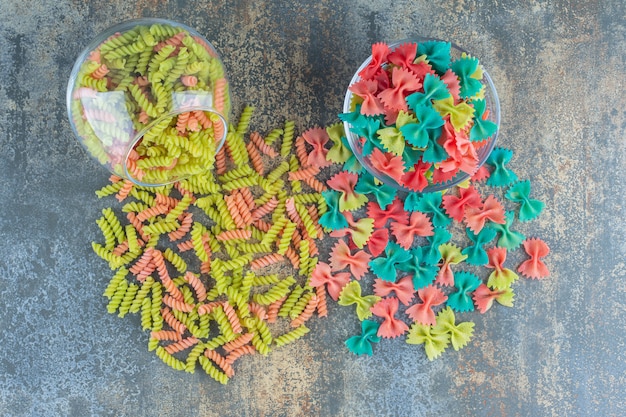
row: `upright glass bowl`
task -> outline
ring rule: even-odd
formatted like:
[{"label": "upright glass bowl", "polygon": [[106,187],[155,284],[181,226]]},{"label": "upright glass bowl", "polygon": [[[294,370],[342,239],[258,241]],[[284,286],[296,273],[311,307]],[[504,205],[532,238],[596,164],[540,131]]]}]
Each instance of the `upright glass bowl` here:
[{"label": "upright glass bowl", "polygon": [[171,183],[211,169],[217,152],[223,144],[226,137],[231,104],[229,85],[221,58],[210,42],[192,28],[170,20],[149,18],[131,20],[118,24],[97,35],[76,60],[68,83],[66,99],[68,115],[72,129],[79,141],[89,154],[112,173],[142,186],[156,186]]},{"label": "upright glass bowl", "polygon": [[[478,74],[483,76],[479,79],[481,86],[480,98],[484,99],[485,108],[483,120],[488,120],[495,124],[495,131],[476,148],[477,163],[476,170],[472,173],[460,171],[451,178],[448,178],[444,181],[434,182],[431,175],[428,179],[428,185],[419,192],[434,192],[446,190],[467,180],[486,162],[496,143],[500,122],[500,104],[494,83],[485,69],[480,64]],[[413,192],[417,191],[407,188],[397,180],[383,172],[374,165],[370,154],[366,154],[364,150],[365,139],[354,132],[352,123],[344,118],[344,129],[348,143],[354,154],[363,167],[378,180],[385,184],[405,192]],[[452,62],[466,56],[472,57],[470,53],[453,43],[431,38],[414,37],[393,42],[388,44],[390,51],[395,51],[399,46],[411,43],[418,44],[428,42],[443,42],[450,45],[450,58]],[[361,80],[360,73],[372,63],[373,58],[371,54],[359,67],[350,81],[348,90],[346,91],[342,113],[347,114],[354,111],[356,106],[361,100],[349,88]],[[387,69],[392,65],[388,62],[381,62],[379,67]],[[420,62],[419,52],[414,62]],[[472,100],[465,100],[465,102],[473,106]],[[387,127],[382,123],[381,128]],[[437,167],[437,162],[433,167]]]}]

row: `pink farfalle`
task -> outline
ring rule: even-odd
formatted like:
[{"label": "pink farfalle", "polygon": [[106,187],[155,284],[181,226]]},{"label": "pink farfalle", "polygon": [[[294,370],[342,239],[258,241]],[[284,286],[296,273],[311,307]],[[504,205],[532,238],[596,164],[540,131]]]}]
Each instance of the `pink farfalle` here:
[{"label": "pink farfalle", "polygon": [[435,184],[439,184],[448,182],[449,181],[457,175],[459,171],[458,169],[453,171],[444,171],[438,168],[433,170],[432,182]]},{"label": "pink farfalle", "polygon": [[373,231],[367,244],[367,247],[372,256],[376,257],[383,253],[389,241],[389,234],[388,229],[377,229]]},{"label": "pink farfalle", "polygon": [[436,325],[436,316],[432,308],[443,303],[447,300],[447,296],[437,287],[433,285],[429,285],[417,291],[418,295],[422,302],[422,303],[415,304],[406,310],[407,315],[414,321],[424,325]]},{"label": "pink farfalle", "polygon": [[377,202],[370,202],[367,206],[367,215],[374,220],[374,227],[377,228],[385,227],[389,219],[397,222],[404,223],[408,223],[409,214],[404,209],[403,202],[396,196],[390,205],[389,205],[383,210]]},{"label": "pink farfalle", "polygon": [[348,267],[355,279],[360,280],[368,270],[369,268],[368,264],[371,259],[371,255],[362,250],[360,250],[351,255],[350,249],[344,240],[338,240],[338,241],[333,248],[330,255],[330,267],[333,272],[340,271]]},{"label": "pink farfalle", "polygon": [[489,170],[483,165],[481,165],[476,172],[472,175],[471,180],[473,182],[480,182],[485,180],[489,178],[490,174]]},{"label": "pink farfalle", "polygon": [[401,178],[404,173],[404,162],[401,156],[397,156],[390,152],[383,153],[379,148],[374,148],[369,157],[371,163],[374,168],[392,178],[398,182],[400,182]]},{"label": "pink farfalle", "polygon": [[407,95],[419,90],[422,86],[422,84],[410,70],[394,67],[392,70],[391,80],[392,86],[380,92],[378,95],[385,108],[401,111],[408,111],[408,106],[405,99]]},{"label": "pink farfalle", "polygon": [[307,161],[309,165],[321,168],[328,166],[333,162],[326,160],[326,155],[329,151],[325,147],[326,143],[330,140],[329,136],[326,130],[318,127],[308,129],[301,135],[314,149],[309,153]]},{"label": "pink farfalle", "polygon": [[395,317],[399,305],[397,297],[389,297],[381,300],[369,309],[375,315],[384,319],[380,325],[377,334],[377,335],[384,338],[394,338],[402,335],[409,329],[407,324],[403,321]]},{"label": "pink farfalle", "polygon": [[433,236],[434,232],[432,223],[427,215],[418,211],[416,211],[411,213],[408,224],[396,222],[391,222],[391,232],[395,237],[398,244],[405,249],[409,249],[412,245],[416,236],[420,236],[424,237],[429,236]]},{"label": "pink farfalle", "polygon": [[459,188],[459,196],[451,195],[447,194],[442,197],[442,205],[448,216],[459,222],[463,220],[466,208],[470,207],[479,208],[482,204],[482,200],[480,194],[472,185],[467,188]]},{"label": "pink farfalle", "polygon": [[331,272],[331,266],[323,262],[318,262],[311,275],[310,284],[313,287],[325,286],[329,294],[333,300],[337,301],[343,287],[349,283],[351,278],[349,273],[337,273],[333,275]]},{"label": "pink farfalle", "polygon": [[415,293],[412,281],[412,276],[409,275],[402,278],[395,282],[391,282],[376,278],[373,286],[374,294],[381,297],[389,296],[393,291],[400,302],[406,306],[409,304],[414,297]]},{"label": "pink farfalle", "polygon": [[[332,237],[340,237],[349,236],[353,243],[358,249],[362,249],[368,242],[373,232],[373,220],[369,218],[362,218],[355,221],[351,212],[347,211],[342,213],[348,223],[348,227],[332,231],[329,235]],[[351,245],[350,241],[348,245]]]},{"label": "pink farfalle", "polygon": [[431,168],[432,164],[424,162],[420,159],[417,164],[414,164],[413,171],[407,171],[401,178],[401,184],[413,191],[421,192],[428,184],[428,180],[424,174]]},{"label": "pink farfalle", "polygon": [[497,199],[494,195],[489,195],[480,207],[468,207],[465,209],[464,218],[465,222],[473,233],[478,234],[483,228],[487,220],[491,221],[498,224],[506,224],[504,207]]},{"label": "pink farfalle", "polygon": [[460,81],[456,74],[449,68],[440,79],[447,85],[449,91],[453,98],[455,103],[460,102]]},{"label": "pink farfalle", "polygon": [[332,189],[341,193],[339,204],[339,209],[342,211],[355,209],[361,207],[367,201],[366,197],[357,194],[354,189],[358,180],[358,174],[345,171],[341,171],[328,180],[326,184]]},{"label": "pink farfalle", "polygon": [[361,70],[358,75],[363,79],[367,79],[366,80],[374,78],[377,74],[383,71],[382,66],[383,63],[386,62],[390,50],[387,44],[380,42],[372,45],[372,53],[371,60],[366,67]]},{"label": "pink farfalle", "polygon": [[492,307],[494,301],[499,297],[507,292],[506,290],[491,290],[488,286],[483,283],[481,283],[477,289],[472,293],[472,298],[477,309],[482,315]]},{"label": "pink farfalle", "polygon": [[548,255],[550,250],[546,243],[538,238],[530,238],[523,241],[524,249],[530,258],[522,263],[518,268],[518,272],[528,278],[537,279],[544,278],[549,276],[549,271],[544,262],[540,259]]},{"label": "pink farfalle", "polygon": [[375,80],[362,80],[355,83],[349,87],[349,90],[363,99],[360,112],[364,115],[369,116],[373,116],[385,113],[385,110],[383,104],[377,96],[379,83]]}]

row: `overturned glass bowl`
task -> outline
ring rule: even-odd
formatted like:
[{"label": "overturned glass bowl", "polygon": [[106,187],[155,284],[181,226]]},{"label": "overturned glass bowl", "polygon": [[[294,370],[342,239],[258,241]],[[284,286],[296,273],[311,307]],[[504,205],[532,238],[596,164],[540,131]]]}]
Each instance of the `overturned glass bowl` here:
[{"label": "overturned glass bowl", "polygon": [[406,192],[431,192],[442,191],[465,181],[477,173],[489,156],[495,145],[500,124],[500,106],[494,83],[477,59],[455,44],[435,39],[411,38],[387,44],[379,43],[372,45],[372,55],[366,59],[353,76],[346,93],[341,117],[348,143],[359,162],[374,178],[387,185]]},{"label": "overturned glass bowl", "polygon": [[179,23],[163,19],[137,19],[127,21],[112,27],[97,35],[76,60],[68,83],[66,100],[70,124],[77,138],[89,154],[112,173],[142,186],[156,186],[171,183],[212,169],[216,154],[223,144],[226,137],[231,104],[229,85],[222,60],[212,45],[194,29]]}]

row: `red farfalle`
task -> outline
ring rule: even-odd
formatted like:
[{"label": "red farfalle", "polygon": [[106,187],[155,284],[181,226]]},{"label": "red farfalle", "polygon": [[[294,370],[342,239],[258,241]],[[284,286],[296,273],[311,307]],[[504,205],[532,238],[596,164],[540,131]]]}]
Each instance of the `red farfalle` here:
[{"label": "red farfalle", "polygon": [[442,205],[448,216],[459,222],[463,220],[466,208],[470,207],[479,208],[482,204],[482,200],[480,194],[472,185],[467,188],[459,188],[459,196],[445,194],[442,198]]},{"label": "red farfalle", "polygon": [[394,51],[389,54],[388,59],[390,63],[408,70],[415,74],[420,81],[424,80],[425,75],[429,73],[433,74],[435,73],[431,66],[426,61],[419,61],[415,62],[417,54],[417,43],[405,43],[395,48]]},{"label": "red farfalle", "polygon": [[385,297],[390,295],[393,291],[400,302],[406,306],[409,304],[414,297],[415,292],[412,281],[412,276],[406,276],[395,282],[391,282],[376,278],[373,286],[374,294],[381,297]]},{"label": "red farfalle", "polygon": [[367,244],[367,247],[370,253],[375,257],[380,255],[385,249],[389,241],[389,234],[388,229],[377,229],[373,231]]},{"label": "red farfalle", "polygon": [[483,165],[478,168],[478,170],[472,175],[471,180],[473,182],[480,182],[485,180],[489,178],[490,174],[489,170]]},{"label": "red farfalle", "polygon": [[397,222],[391,222],[391,232],[395,237],[398,244],[405,249],[408,249],[412,246],[415,236],[432,236],[434,233],[432,223],[427,215],[418,211],[416,211],[411,213],[408,224]]},{"label": "red farfalle", "polygon": [[399,306],[398,299],[399,298],[393,297],[383,299],[370,308],[370,311],[377,316],[383,318],[383,322],[380,324],[377,335],[386,338],[393,338],[403,335],[409,328],[405,322],[395,317]]},{"label": "red farfalle", "polygon": [[419,90],[422,86],[422,83],[417,79],[416,75],[409,70],[401,68],[393,67],[391,74],[391,86],[385,90],[381,91],[378,95],[385,108],[401,111],[408,111],[408,106],[405,99],[407,95]]},{"label": "red farfalle", "polygon": [[417,291],[418,295],[422,302],[422,303],[415,304],[406,310],[407,315],[414,321],[424,325],[436,325],[436,316],[432,308],[443,303],[448,299],[441,289],[433,285],[429,285]]},{"label": "red farfalle", "polygon": [[333,272],[342,270],[348,267],[355,279],[360,280],[369,268],[368,264],[371,259],[371,255],[362,250],[360,250],[352,254],[350,249],[344,240],[339,240],[332,249],[330,256],[330,267]]},{"label": "red farfalle", "polygon": [[348,272],[332,274],[330,265],[323,262],[318,262],[311,275],[310,284],[313,287],[325,286],[329,294],[333,300],[337,301],[341,291],[344,286],[349,283],[351,278]]},{"label": "red farfalle", "polygon": [[385,110],[383,104],[377,96],[379,85],[378,81],[374,80],[362,80],[355,83],[349,87],[349,90],[363,99],[360,112],[364,115],[371,116],[383,114]]},{"label": "red farfalle", "polygon": [[310,144],[314,149],[309,153],[307,163],[312,166],[316,166],[322,168],[330,165],[333,162],[326,160],[326,155],[328,151],[325,147],[325,145],[330,139],[326,130],[318,127],[307,129],[302,135],[306,142]]},{"label": "red farfalle", "polygon": [[492,307],[494,301],[500,296],[506,292],[506,290],[491,290],[488,286],[483,283],[481,283],[477,289],[472,293],[472,298],[475,304],[478,311],[483,314]]},{"label": "red farfalle", "polygon": [[389,219],[401,223],[407,223],[409,215],[404,209],[403,202],[396,196],[392,202],[383,210],[377,202],[369,202],[367,206],[367,213],[368,217],[374,219],[374,227],[379,228],[384,227]]},{"label": "red farfalle", "polygon": [[457,168],[457,170],[449,171],[444,171],[438,168],[433,170],[432,182],[435,184],[440,184],[445,183],[449,181],[456,176],[459,171]]},{"label": "red farfalle", "polygon": [[371,163],[374,168],[392,178],[398,182],[400,182],[401,178],[404,173],[404,162],[401,156],[397,156],[390,152],[383,153],[379,148],[374,148],[369,157]]},{"label": "red farfalle", "polygon": [[522,263],[518,268],[518,272],[528,278],[538,279],[548,277],[549,275],[549,271],[546,265],[541,259],[549,254],[549,248],[545,242],[538,238],[531,238],[526,240],[522,243],[526,252],[531,258]]},{"label": "red farfalle", "polygon": [[449,91],[453,98],[456,104],[460,99],[460,81],[457,75],[450,69],[449,69],[441,76],[441,80],[447,85]]},{"label": "red farfalle", "polygon": [[382,71],[382,65],[387,59],[390,50],[387,44],[380,42],[372,45],[372,58],[368,65],[360,71],[358,75],[363,79],[369,80],[373,78]]},{"label": "red farfalle", "polygon": [[401,184],[413,191],[421,192],[428,184],[428,181],[424,174],[431,168],[432,164],[424,162],[420,159],[417,164],[413,165],[414,171],[407,171],[401,178]]},{"label": "red farfalle", "polygon": [[464,218],[465,222],[472,232],[476,234],[482,230],[487,220],[491,221],[498,224],[506,224],[504,207],[497,199],[494,195],[489,195],[481,206],[477,207],[468,207],[465,209]]}]

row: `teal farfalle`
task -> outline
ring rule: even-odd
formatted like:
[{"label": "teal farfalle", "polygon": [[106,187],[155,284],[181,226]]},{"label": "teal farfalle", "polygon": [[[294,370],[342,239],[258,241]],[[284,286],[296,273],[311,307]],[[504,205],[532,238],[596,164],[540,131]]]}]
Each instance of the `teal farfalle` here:
[{"label": "teal farfalle", "polygon": [[442,193],[440,192],[423,193],[414,206],[415,210],[428,214],[432,214],[432,223],[434,227],[445,227],[453,221],[447,215],[442,207]]},{"label": "teal farfalle", "polygon": [[397,193],[396,189],[383,183],[381,184],[376,184],[375,178],[370,174],[368,172],[361,174],[355,188],[355,192],[364,195],[370,194],[374,196],[377,202],[382,209],[386,209],[388,205],[392,203]]},{"label": "teal farfalle", "polygon": [[474,305],[471,293],[477,289],[480,285],[481,281],[479,277],[472,273],[467,271],[457,271],[454,275],[454,286],[457,290],[448,295],[447,305],[457,312],[474,311]]},{"label": "teal farfalle", "polygon": [[422,260],[425,264],[430,265],[437,265],[441,257],[441,253],[439,249],[440,245],[444,244],[450,241],[452,237],[452,235],[448,229],[440,227],[435,227],[433,235],[426,238],[430,244],[424,247],[426,248],[424,251]]},{"label": "teal farfalle", "polygon": [[321,193],[327,205],[327,211],[319,218],[319,224],[327,230],[339,230],[348,227],[348,223],[346,218],[339,210],[339,202],[342,194],[333,190],[329,190]]},{"label": "teal farfalle", "polygon": [[355,110],[351,112],[343,113],[339,114],[338,116],[340,120],[349,124],[353,127],[364,127],[367,122],[367,116],[361,114],[360,109],[361,105],[357,105]]},{"label": "teal farfalle", "polygon": [[436,141],[441,133],[441,126],[443,126],[445,122],[439,113],[431,106],[426,106],[422,105],[416,107],[414,111],[418,121],[413,123],[408,123],[399,128],[407,142],[412,145],[417,147],[424,148],[428,147],[430,143],[436,142]]},{"label": "teal farfalle", "polygon": [[497,124],[490,120],[484,120],[483,117],[485,111],[486,105],[485,100],[473,100],[472,104],[473,103],[475,111],[475,115],[474,124],[470,131],[470,141],[474,142],[481,141],[487,139],[497,132]]},{"label": "teal farfalle", "polygon": [[543,201],[531,199],[529,197],[531,190],[531,184],[529,180],[525,180],[517,183],[510,187],[505,196],[509,200],[520,204],[519,213],[519,221],[529,221],[536,218],[541,212],[544,206]]},{"label": "teal farfalle", "polygon": [[486,227],[482,229],[478,234],[474,234],[468,227],[466,230],[467,235],[473,243],[473,245],[465,248],[462,250],[462,254],[467,256],[466,263],[473,265],[484,265],[489,262],[488,255],[483,246],[495,238],[497,233],[495,229]]},{"label": "teal farfalle", "polygon": [[460,83],[460,98],[470,98],[476,95],[482,87],[480,80],[471,77],[479,68],[479,60],[473,57],[465,56],[451,63],[450,67],[454,73],[458,76]]},{"label": "teal farfalle", "polygon": [[417,56],[426,55],[429,63],[434,70],[441,74],[445,73],[449,69],[451,60],[451,43],[442,41],[432,40],[430,41],[420,42],[417,46]]},{"label": "teal farfalle", "polygon": [[507,211],[505,215],[506,224],[499,224],[491,222],[487,223],[488,227],[492,228],[501,234],[497,241],[496,246],[511,250],[519,247],[525,238],[525,236],[521,233],[510,229],[514,221],[515,215],[514,211]]},{"label": "teal farfalle", "polygon": [[423,260],[426,252],[430,249],[426,246],[420,246],[409,251],[411,258],[407,261],[398,265],[398,269],[411,275],[414,289],[418,290],[427,286],[434,282],[438,271],[438,267],[433,265],[428,265]]},{"label": "teal farfalle", "polygon": [[360,335],[353,336],[346,340],[345,344],[349,351],[357,355],[361,355],[366,354],[370,356],[373,354],[373,350],[372,343],[378,343],[381,339],[381,337],[377,336],[378,329],[380,325],[378,322],[370,320],[363,320],[361,323],[361,327],[362,331]]},{"label": "teal farfalle", "polygon": [[508,164],[513,156],[513,152],[511,150],[504,148],[496,147],[489,156],[486,163],[494,167],[494,169],[487,180],[487,185],[499,187],[507,186],[518,180],[517,179],[517,175],[512,171],[506,168],[506,164]]},{"label": "teal farfalle", "polygon": [[431,106],[432,104],[431,100],[440,100],[451,96],[446,84],[437,76],[432,74],[426,74],[423,83],[424,92],[416,92],[407,96],[406,100],[408,107],[414,110],[418,109],[421,106]]},{"label": "teal farfalle", "polygon": [[397,273],[396,268],[401,264],[410,260],[411,258],[411,254],[396,243],[390,241],[385,248],[385,256],[380,256],[373,259],[369,262],[370,269],[373,273],[384,281],[395,282],[397,277]]}]

